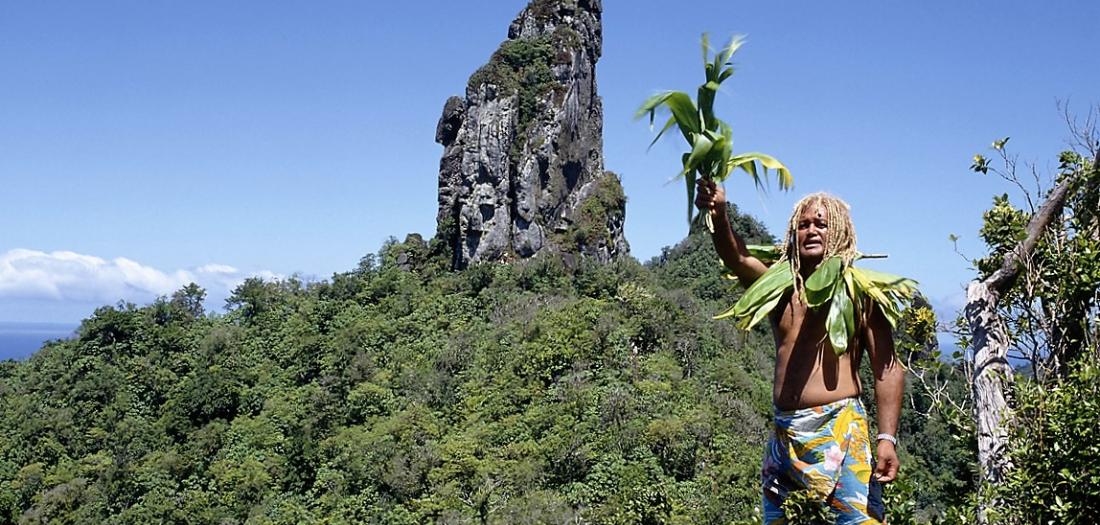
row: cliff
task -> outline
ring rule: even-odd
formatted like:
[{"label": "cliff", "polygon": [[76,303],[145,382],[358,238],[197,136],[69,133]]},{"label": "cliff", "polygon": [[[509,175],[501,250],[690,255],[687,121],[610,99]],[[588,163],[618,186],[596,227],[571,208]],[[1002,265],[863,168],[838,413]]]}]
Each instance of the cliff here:
[{"label": "cliff", "polygon": [[452,267],[461,269],[475,262],[529,258],[547,250],[575,254],[607,262],[629,252],[623,233],[625,198],[617,175],[604,170],[602,146],[602,104],[597,92],[595,69],[602,46],[601,7],[599,0],[535,0],[510,24],[508,37],[485,65],[470,76],[464,98],[452,97],[446,101],[435,139],[445,147],[440,165],[437,224],[437,233],[453,250]]}]

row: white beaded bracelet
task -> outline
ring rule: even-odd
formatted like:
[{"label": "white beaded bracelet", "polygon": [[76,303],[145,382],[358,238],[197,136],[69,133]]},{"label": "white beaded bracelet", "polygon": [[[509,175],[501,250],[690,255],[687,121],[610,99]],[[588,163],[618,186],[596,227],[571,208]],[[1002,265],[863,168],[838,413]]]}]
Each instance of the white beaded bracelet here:
[{"label": "white beaded bracelet", "polygon": [[896,448],[897,444],[897,440],[896,437],[890,434],[885,433],[881,433],[877,435],[877,440],[886,440],[892,443]]}]

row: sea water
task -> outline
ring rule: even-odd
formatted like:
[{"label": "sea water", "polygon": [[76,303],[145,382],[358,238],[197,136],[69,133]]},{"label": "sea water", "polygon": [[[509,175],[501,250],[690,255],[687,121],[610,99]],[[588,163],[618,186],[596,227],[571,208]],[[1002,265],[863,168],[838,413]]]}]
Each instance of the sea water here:
[{"label": "sea water", "polygon": [[47,341],[72,337],[77,327],[75,324],[47,323],[5,322],[0,321],[0,360],[12,359],[19,360],[25,359],[43,346]]}]

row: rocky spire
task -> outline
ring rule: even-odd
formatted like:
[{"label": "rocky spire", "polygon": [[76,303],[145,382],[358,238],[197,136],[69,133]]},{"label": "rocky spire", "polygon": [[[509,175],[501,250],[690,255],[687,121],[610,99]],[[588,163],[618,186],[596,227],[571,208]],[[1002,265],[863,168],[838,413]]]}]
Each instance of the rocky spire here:
[{"label": "rocky spire", "polygon": [[579,254],[606,262],[629,252],[623,233],[625,199],[618,176],[604,170],[602,148],[602,105],[596,89],[595,68],[602,46],[601,5],[599,0],[533,0],[510,25],[507,38],[486,64],[469,77],[465,98],[452,97],[446,101],[435,139],[445,147],[440,166],[437,225],[437,234],[453,248],[453,266],[459,269],[476,262],[531,257],[548,250]]}]

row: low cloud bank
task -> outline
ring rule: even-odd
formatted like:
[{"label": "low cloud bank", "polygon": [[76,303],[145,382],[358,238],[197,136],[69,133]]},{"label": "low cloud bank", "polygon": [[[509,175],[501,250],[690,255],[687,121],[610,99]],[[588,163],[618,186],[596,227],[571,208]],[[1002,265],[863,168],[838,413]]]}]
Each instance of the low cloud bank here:
[{"label": "low cloud bank", "polygon": [[269,271],[243,272],[232,266],[213,263],[190,269],[164,271],[124,257],[107,260],[99,257],[67,251],[46,252],[19,248],[0,254],[0,299],[32,299],[71,302],[96,302],[106,304],[121,300],[143,303],[162,295],[167,295],[192,282],[206,288],[211,296],[224,296],[247,278],[255,276],[275,280],[279,275]]}]

